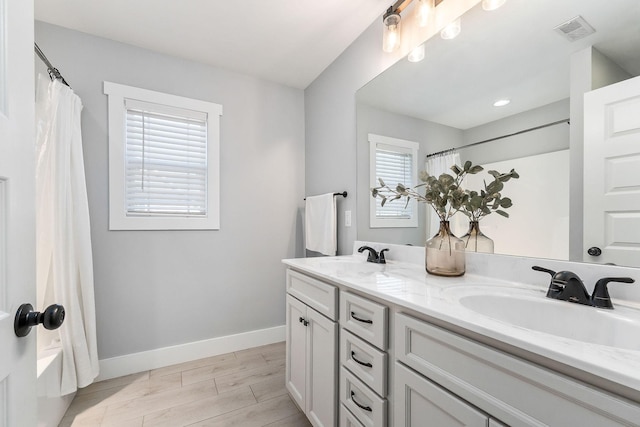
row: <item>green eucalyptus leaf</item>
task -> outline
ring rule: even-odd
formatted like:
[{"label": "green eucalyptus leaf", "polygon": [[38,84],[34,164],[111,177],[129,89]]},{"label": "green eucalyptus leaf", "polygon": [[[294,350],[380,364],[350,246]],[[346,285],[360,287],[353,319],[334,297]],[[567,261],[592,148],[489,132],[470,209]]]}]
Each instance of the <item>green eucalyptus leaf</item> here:
[{"label": "green eucalyptus leaf", "polygon": [[378,178],[378,180],[380,184],[380,185],[384,187],[385,185],[384,181],[380,178]]},{"label": "green eucalyptus leaf", "polygon": [[504,217],[509,218],[509,214],[507,212],[500,210],[496,210],[495,212],[500,215]]},{"label": "green eucalyptus leaf", "polygon": [[463,166],[463,168],[465,172],[469,172],[469,171],[472,166],[472,162],[470,161],[466,161]]},{"label": "green eucalyptus leaf", "polygon": [[470,174],[476,174],[484,170],[484,168],[483,167],[479,165],[474,165],[476,166],[471,167],[468,172]]}]

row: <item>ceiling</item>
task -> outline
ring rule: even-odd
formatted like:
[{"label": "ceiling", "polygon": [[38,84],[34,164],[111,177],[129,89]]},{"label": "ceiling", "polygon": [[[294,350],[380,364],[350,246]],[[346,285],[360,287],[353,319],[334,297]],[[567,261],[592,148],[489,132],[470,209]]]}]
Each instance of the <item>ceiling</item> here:
[{"label": "ceiling", "polygon": [[239,72],[301,89],[305,88],[330,64],[373,22],[381,16],[393,0],[278,0],[274,1],[258,0],[231,1],[227,0],[114,0],[104,1],[69,0],[35,0],[35,18],[38,20],[166,54]]},{"label": "ceiling", "polygon": [[[462,129],[467,129],[567,98],[569,94],[570,62],[571,54],[592,45],[634,77],[640,74],[640,0],[618,0],[611,2],[576,0],[509,0],[501,9],[487,13],[477,6],[462,16],[462,33],[455,39],[447,41],[435,36],[426,43],[426,59],[419,63],[398,62],[356,93],[359,101],[389,111]],[[597,30],[593,35],[571,43],[552,29],[578,15],[582,16]],[[512,99],[507,107],[496,108],[491,105],[500,98]]]}]

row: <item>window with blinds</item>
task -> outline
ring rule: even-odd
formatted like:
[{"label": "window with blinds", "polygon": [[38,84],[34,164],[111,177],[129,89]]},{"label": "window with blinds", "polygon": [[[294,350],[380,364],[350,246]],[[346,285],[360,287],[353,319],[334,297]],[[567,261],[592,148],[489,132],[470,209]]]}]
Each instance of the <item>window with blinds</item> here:
[{"label": "window with blinds", "polygon": [[106,82],[103,89],[109,100],[109,225],[111,230],[169,230],[192,229],[219,229],[219,123],[222,112],[222,105]]},{"label": "window with blinds", "polygon": [[206,114],[186,111],[173,111],[173,115],[160,106],[126,99],[126,144],[125,159],[126,165],[125,176],[126,188],[125,207],[127,215],[168,215],[201,216],[207,215],[207,127]]},{"label": "window with blinds", "polygon": [[[411,187],[417,184],[417,161],[418,143],[377,135],[369,134],[370,150],[370,169],[371,187],[379,187],[379,178],[383,180],[389,187],[393,188],[400,183],[407,187]],[[407,204],[404,199],[388,201],[382,207],[380,198],[371,197],[370,204],[370,226],[374,228],[395,227],[417,227],[417,203],[412,200]]]},{"label": "window with blinds", "polygon": [[[392,150],[393,147],[377,147],[375,157],[376,175],[392,188],[398,184],[402,184],[406,187],[411,187],[416,184],[413,181],[414,172],[413,169],[413,157],[412,153]],[[411,201],[408,206],[404,201],[400,200],[385,204],[385,206],[381,206],[381,199],[376,198],[377,203],[376,212],[376,217],[380,218],[395,219],[410,219],[412,214],[412,210]]]}]

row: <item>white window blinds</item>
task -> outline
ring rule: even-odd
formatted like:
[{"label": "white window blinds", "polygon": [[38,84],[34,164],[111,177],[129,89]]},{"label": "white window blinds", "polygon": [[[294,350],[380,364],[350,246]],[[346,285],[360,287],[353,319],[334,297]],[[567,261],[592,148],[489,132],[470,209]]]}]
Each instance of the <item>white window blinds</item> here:
[{"label": "white window blinds", "polygon": [[125,103],[126,109],[125,184],[125,215],[132,216],[142,215],[202,216],[207,216],[207,117],[205,113],[127,99]]},{"label": "white window blinds", "polygon": [[[413,168],[414,159],[411,150],[404,149],[400,147],[393,147],[377,144],[375,155],[375,165],[377,177],[382,179],[389,187],[394,188],[399,182],[407,187],[411,187],[414,185],[413,180],[414,173]],[[385,206],[381,206],[381,199],[377,198],[376,217],[384,219],[406,219],[411,218],[413,211],[411,203],[407,206],[404,199],[397,200],[392,202],[387,202]]]}]

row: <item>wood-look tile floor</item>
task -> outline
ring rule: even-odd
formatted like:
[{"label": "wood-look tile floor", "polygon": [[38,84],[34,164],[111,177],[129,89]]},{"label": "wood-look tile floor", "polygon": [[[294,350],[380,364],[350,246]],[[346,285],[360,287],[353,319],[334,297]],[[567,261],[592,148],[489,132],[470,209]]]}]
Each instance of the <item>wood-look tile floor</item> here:
[{"label": "wood-look tile floor", "polygon": [[283,342],[180,364],[96,383],[78,391],[60,426],[102,426],[132,427],[151,426],[182,426],[299,427],[311,426],[304,415],[290,398],[285,387],[285,343]]}]

